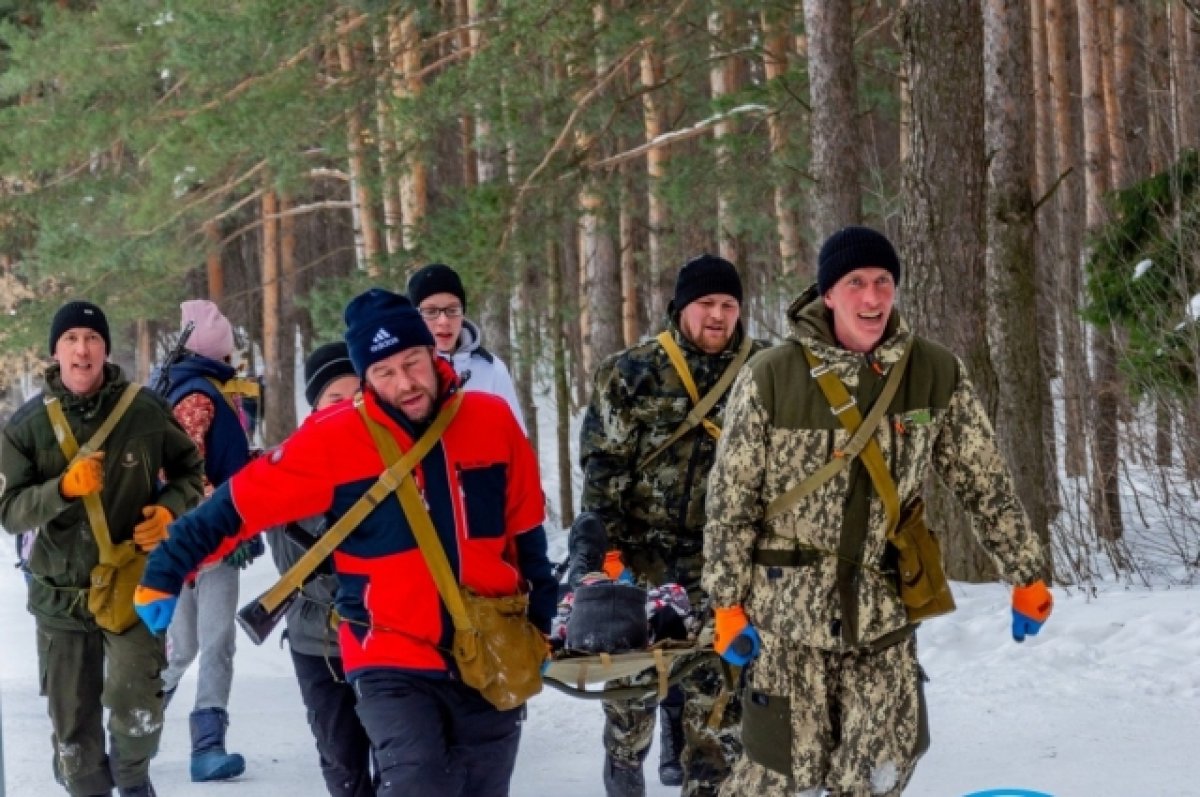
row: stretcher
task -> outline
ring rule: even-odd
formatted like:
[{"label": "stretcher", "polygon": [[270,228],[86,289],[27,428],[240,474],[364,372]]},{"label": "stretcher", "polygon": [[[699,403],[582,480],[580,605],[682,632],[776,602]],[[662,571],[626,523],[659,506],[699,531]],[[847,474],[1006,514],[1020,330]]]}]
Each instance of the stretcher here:
[{"label": "stretcher", "polygon": [[[640,700],[656,695],[661,699],[670,687],[678,683],[697,667],[716,656],[710,639],[704,642],[693,640],[664,640],[645,649],[619,653],[585,653],[566,649],[555,654],[543,675],[544,684],[576,698],[595,700]],[[647,673],[644,685],[625,683],[615,684],[609,683],[621,679],[627,679]]]}]

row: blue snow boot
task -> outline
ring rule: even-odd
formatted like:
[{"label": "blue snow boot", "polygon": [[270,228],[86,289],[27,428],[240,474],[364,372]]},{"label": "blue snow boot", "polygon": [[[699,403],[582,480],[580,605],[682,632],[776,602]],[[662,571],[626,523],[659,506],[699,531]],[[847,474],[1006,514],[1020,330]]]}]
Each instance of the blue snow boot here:
[{"label": "blue snow boot", "polygon": [[241,775],[245,769],[245,759],[239,754],[228,754],[225,749],[225,736],[228,723],[228,713],[223,709],[214,707],[192,711],[189,720],[192,742],[192,749],[190,773],[192,782],[201,782],[230,779]]}]

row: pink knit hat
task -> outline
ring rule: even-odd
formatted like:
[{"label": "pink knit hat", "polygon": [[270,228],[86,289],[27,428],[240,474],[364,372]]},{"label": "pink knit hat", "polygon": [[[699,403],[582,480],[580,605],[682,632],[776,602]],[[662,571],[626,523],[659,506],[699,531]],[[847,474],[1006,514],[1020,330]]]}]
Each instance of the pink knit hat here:
[{"label": "pink knit hat", "polygon": [[196,325],[186,343],[186,348],[196,354],[216,360],[222,360],[232,354],[234,346],[233,330],[231,324],[212,301],[202,299],[183,301],[180,306],[182,311],[181,325],[186,325],[190,320]]}]

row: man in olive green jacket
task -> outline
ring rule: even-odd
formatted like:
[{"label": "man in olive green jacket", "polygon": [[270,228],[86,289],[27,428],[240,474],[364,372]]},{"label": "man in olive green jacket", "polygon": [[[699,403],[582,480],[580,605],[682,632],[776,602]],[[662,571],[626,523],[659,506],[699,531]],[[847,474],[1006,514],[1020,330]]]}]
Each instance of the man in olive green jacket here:
[{"label": "man in olive green jacket", "polygon": [[987,417],[960,360],[941,346],[912,334],[892,306],[901,268],[893,247],[882,234],[864,227],[848,227],[829,237],[819,255],[818,281],[789,310],[793,333],[786,343],[752,359],[733,387],[709,484],[702,583],[716,606],[716,649],[730,662],[748,665],[742,732],[744,754],[723,786],[722,795],[899,795],[929,742],[913,625],[898,594],[886,512],[861,456],[851,456],[849,465],[800,500],[768,506],[845,451],[850,436],[837,415],[853,404],[844,400],[835,411],[817,380],[823,371],[835,373],[865,417],[895,368],[902,368],[898,388],[873,435],[903,507],[919,496],[931,470],[939,475],[970,514],[974,532],[1014,589],[1013,637],[1018,641],[1037,632],[1051,610],[1051,596],[1040,579],[1044,554],[1025,517]]},{"label": "man in olive green jacket", "polygon": [[[108,324],[101,310],[89,302],[73,301],[60,308],[51,323],[50,348],[56,363],[46,370],[44,392],[30,399],[12,416],[0,437],[0,524],[11,534],[37,530],[28,565],[31,576],[28,606],[36,621],[39,665],[53,729],[55,776],[72,796],[109,795],[115,785],[122,797],[150,797],[155,793],[148,777],[149,761],[156,752],[162,727],[162,668],[166,665],[162,639],[152,636],[139,621],[121,634],[100,629],[88,607],[88,585],[100,552],[82,499],[98,493],[113,545],[131,540],[144,552],[166,537],[166,524],[196,504],[202,493],[203,464],[197,449],[173,417],[167,404],[151,391],[140,387],[98,452],[68,465],[51,424],[46,401],[56,399],[79,446],[83,446],[113,411],[129,383],[119,367],[106,361],[110,347]],[[109,709],[107,728],[113,746],[106,751],[103,709]]]}]

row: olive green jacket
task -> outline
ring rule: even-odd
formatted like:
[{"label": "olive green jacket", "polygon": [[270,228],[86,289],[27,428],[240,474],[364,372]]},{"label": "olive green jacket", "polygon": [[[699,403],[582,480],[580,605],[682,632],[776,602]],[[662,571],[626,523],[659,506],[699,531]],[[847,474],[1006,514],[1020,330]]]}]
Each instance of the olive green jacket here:
[{"label": "olive green jacket", "polygon": [[[58,365],[50,366],[45,375],[44,392],[31,398],[13,415],[0,436],[0,524],[11,534],[37,530],[28,565],[33,579],[29,591],[29,611],[50,626],[70,629],[95,627],[85,604],[91,569],[98,563],[98,550],[82,500],[62,498],[58,484],[67,464],[51,425],[44,401],[46,394],[57,398],[79,446],[85,444],[114,407],[128,382],[118,365],[106,363],[104,384],[98,392],[86,398],[70,393],[62,384]],[[198,450],[174,418],[168,405],[150,390],[142,388],[104,443],[104,483],[101,499],[114,544],[131,539],[133,526],[143,520],[142,507],[159,503],[178,517],[199,502],[203,487],[203,461]]]},{"label": "olive green jacket", "polygon": [[[945,348],[913,334],[894,311],[879,347],[866,356],[836,345],[830,313],[813,288],[801,296],[789,310],[793,334],[786,343],[753,358],[732,389],[716,460],[709,478],[703,585],[717,606],[744,605],[751,621],[794,641],[826,650],[869,644],[905,629],[907,618],[889,569],[886,513],[860,460],[770,521],[763,521],[765,506],[828,462],[850,439],[813,378],[801,344],[834,369],[866,415],[907,343],[912,342],[911,356],[900,386],[875,434],[903,505],[920,495],[930,471],[936,472],[961,501],[972,521],[974,533],[996,561],[1001,573],[1013,583],[1026,583],[1039,576],[1043,562],[1041,549],[1020,505],[988,419],[961,362]],[[753,562],[754,550],[806,550],[804,564],[767,566]],[[964,533],[967,529],[942,529],[943,533]]]}]

